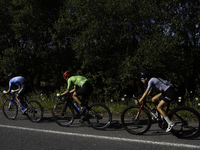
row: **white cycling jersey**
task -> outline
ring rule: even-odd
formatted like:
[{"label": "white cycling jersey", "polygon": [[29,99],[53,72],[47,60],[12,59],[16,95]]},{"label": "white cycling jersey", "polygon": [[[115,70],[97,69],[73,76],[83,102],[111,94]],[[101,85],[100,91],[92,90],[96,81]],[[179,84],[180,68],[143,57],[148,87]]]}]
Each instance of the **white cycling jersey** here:
[{"label": "white cycling jersey", "polygon": [[154,89],[158,90],[163,91],[165,92],[168,88],[172,86],[173,85],[166,80],[164,80],[160,78],[153,78],[155,77],[152,78],[149,80],[147,89],[149,90]]}]

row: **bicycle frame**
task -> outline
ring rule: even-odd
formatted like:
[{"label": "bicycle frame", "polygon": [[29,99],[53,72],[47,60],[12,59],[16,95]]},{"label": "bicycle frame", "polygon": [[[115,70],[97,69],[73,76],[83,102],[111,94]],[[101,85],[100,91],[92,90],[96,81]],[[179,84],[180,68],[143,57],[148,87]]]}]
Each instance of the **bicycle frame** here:
[{"label": "bicycle frame", "polygon": [[[155,115],[147,104],[147,103],[154,104],[155,104],[155,102],[149,101],[143,101],[139,110],[136,116],[135,120],[137,120],[138,116],[139,116],[141,111],[143,108],[144,107],[146,107],[147,108],[150,113],[151,111],[151,113],[155,118],[156,116]],[[174,115],[180,119],[180,120],[184,121],[184,119],[175,113],[171,110],[169,109],[170,105],[169,103],[167,106],[166,112],[166,116],[167,115],[169,111]],[[175,125],[179,125],[178,123]],[[183,124],[179,124],[181,125]]]},{"label": "bicycle frame", "polygon": [[[23,112],[20,107],[20,105],[18,101],[17,101],[15,97],[17,96],[13,93],[12,96],[11,100],[10,98],[9,108],[8,109],[12,108],[13,104],[13,101],[15,101],[15,102],[18,106],[19,107],[21,112]],[[29,108],[29,112],[33,112],[32,108],[31,107],[28,103],[27,99],[27,95],[24,96],[25,102]]]},{"label": "bicycle frame", "polygon": [[[150,113],[151,111],[151,113],[155,118],[156,116],[155,115],[147,104],[147,103],[151,104],[155,104],[155,102],[149,101],[143,101],[137,115],[136,116],[135,120],[137,120],[138,117],[140,113],[144,106],[145,107],[147,108]],[[169,111],[178,117],[180,116],[177,116],[177,115],[173,113],[173,111],[169,109],[170,104],[167,105],[166,114],[168,114],[168,110]]]},{"label": "bicycle frame", "polygon": [[[74,110],[75,110],[77,114],[80,114],[79,110],[75,107],[71,99],[70,95],[69,93],[66,99],[67,100],[62,101],[61,99],[59,100],[65,103],[62,113],[63,112],[65,112],[68,105],[71,105]],[[87,99],[85,99],[86,105],[86,109],[89,109],[88,103]]]},{"label": "bicycle frame", "polygon": [[68,105],[71,105],[78,115],[79,114],[80,114],[79,110],[75,107],[70,98],[70,97],[69,95],[65,101],[61,101],[65,103],[64,107],[62,111],[63,112],[65,112]]}]

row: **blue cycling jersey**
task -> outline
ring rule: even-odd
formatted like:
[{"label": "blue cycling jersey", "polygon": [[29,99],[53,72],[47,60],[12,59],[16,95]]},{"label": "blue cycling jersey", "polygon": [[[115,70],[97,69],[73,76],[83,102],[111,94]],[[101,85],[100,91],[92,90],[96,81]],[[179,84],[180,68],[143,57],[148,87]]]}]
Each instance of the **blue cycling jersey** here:
[{"label": "blue cycling jersey", "polygon": [[28,81],[23,77],[21,76],[19,76],[12,78],[9,82],[9,89],[12,89],[13,85],[18,86],[18,88],[21,88],[21,84],[22,85],[26,82]]}]

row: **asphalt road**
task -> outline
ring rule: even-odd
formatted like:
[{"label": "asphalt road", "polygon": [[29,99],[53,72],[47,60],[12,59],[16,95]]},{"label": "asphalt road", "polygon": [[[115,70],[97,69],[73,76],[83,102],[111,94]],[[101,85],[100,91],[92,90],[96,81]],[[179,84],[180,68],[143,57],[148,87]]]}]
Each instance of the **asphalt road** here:
[{"label": "asphalt road", "polygon": [[95,130],[89,126],[88,128],[88,123],[80,124],[78,119],[74,122],[72,126],[68,127],[61,127],[56,124],[53,120],[51,114],[45,113],[43,121],[39,123],[33,123],[29,121],[26,117],[20,114],[18,116],[15,120],[7,120],[0,109],[0,150],[28,150],[92,150],[153,150],[170,150],[189,150],[200,149],[200,137],[195,139],[189,140],[178,139],[169,133],[166,132],[159,128],[157,124],[152,125],[151,129],[144,135],[139,136],[130,134],[123,129],[120,122],[120,117],[115,117],[111,126],[104,131]]}]

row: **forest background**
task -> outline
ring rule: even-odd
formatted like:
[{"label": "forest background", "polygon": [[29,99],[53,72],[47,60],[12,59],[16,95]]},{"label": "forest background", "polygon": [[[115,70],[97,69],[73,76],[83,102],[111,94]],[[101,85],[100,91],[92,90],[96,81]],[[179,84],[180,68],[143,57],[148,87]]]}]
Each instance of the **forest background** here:
[{"label": "forest background", "polygon": [[63,92],[66,88],[66,83],[62,77],[63,72],[70,69],[74,75],[82,75],[88,78],[92,84],[95,90],[91,97],[91,101],[112,102],[116,104],[125,103],[129,103],[132,95],[136,93],[142,94],[146,87],[140,80],[139,73],[144,70],[150,70],[155,77],[160,77],[167,80],[173,84],[182,100],[178,102],[185,105],[197,105],[200,94],[200,30],[200,0],[166,0],[164,1],[156,0],[53,0],[0,0],[0,84],[1,90],[8,89],[8,81],[7,76],[9,72],[14,72],[27,78],[32,86],[32,93],[38,96],[38,101],[46,99],[46,103],[55,98],[57,92]]}]

